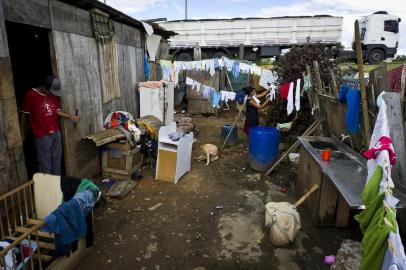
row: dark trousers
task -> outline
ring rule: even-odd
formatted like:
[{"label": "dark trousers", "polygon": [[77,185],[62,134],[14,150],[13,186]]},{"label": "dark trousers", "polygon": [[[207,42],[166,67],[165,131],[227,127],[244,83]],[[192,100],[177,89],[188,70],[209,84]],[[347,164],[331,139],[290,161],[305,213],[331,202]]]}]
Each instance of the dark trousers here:
[{"label": "dark trousers", "polygon": [[58,132],[49,134],[44,136],[40,138],[35,138],[35,145],[37,152],[37,156],[38,168],[39,172],[47,173],[57,175],[61,175],[61,170],[62,148],[62,141],[60,132]]}]

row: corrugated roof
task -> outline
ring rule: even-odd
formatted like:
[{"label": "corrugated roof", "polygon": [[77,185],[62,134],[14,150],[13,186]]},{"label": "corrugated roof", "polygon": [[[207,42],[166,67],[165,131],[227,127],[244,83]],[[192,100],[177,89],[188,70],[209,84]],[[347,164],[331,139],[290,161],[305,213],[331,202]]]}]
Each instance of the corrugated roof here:
[{"label": "corrugated roof", "polygon": [[[96,8],[103,12],[108,14],[112,20],[131,26],[144,30],[142,22],[116,9],[97,0],[59,0],[68,4],[85,10],[89,10],[93,8]],[[153,27],[155,33],[165,38],[168,38],[176,34],[174,32],[165,30],[165,29],[157,24],[151,24]]]}]

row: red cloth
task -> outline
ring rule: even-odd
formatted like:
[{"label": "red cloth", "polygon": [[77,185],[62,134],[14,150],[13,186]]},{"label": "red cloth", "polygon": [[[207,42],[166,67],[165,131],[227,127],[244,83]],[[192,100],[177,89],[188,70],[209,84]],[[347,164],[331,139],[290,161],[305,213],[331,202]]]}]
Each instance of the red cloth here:
[{"label": "red cloth", "polygon": [[394,91],[400,91],[401,87],[401,80],[403,68],[403,65],[390,71],[389,72],[388,77],[389,81],[390,89]]},{"label": "red cloth", "polygon": [[59,125],[57,112],[60,110],[60,104],[58,98],[52,94],[46,95],[41,93],[35,89],[29,90],[24,99],[22,111],[24,113],[29,114],[30,125],[34,136],[38,138],[42,137],[50,133],[54,133],[59,131]]},{"label": "red cloth", "polygon": [[393,148],[391,139],[390,138],[386,136],[382,136],[378,141],[377,145],[364,152],[363,154],[366,158],[371,159],[375,159],[381,151],[388,151],[389,153],[390,165],[394,165],[396,161],[396,154]]},{"label": "red cloth", "polygon": [[280,99],[287,100],[289,91],[290,83],[286,83],[281,85],[279,91],[280,89]]}]

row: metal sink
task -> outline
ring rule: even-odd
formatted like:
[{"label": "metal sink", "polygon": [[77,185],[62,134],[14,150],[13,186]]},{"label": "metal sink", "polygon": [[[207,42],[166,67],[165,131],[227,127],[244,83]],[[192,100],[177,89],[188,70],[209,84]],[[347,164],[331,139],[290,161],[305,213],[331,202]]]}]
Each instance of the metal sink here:
[{"label": "metal sink", "polygon": [[309,141],[309,144],[315,149],[322,150],[327,149],[334,150],[332,151],[338,150],[334,143],[323,141]]},{"label": "metal sink", "polygon": [[339,151],[333,151],[331,157],[331,159],[340,160],[349,160],[353,159],[347,154]]}]

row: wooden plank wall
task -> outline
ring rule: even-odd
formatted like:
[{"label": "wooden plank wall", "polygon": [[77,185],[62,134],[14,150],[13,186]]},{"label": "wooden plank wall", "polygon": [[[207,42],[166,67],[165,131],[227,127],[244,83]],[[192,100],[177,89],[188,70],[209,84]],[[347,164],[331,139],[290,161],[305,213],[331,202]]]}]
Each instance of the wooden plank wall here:
[{"label": "wooden plank wall", "polygon": [[118,51],[119,75],[119,81],[121,94],[121,98],[112,101],[103,105],[103,116],[105,117],[112,111],[122,110],[130,112],[135,117],[139,117],[139,106],[138,83],[145,80],[145,76],[143,70],[143,49],[120,44],[117,47]]},{"label": "wooden plank wall", "polygon": [[92,177],[99,172],[97,149],[83,138],[95,132],[102,130],[105,116],[112,111],[119,110],[128,111],[138,118],[139,112],[139,103],[137,87],[139,81],[144,80],[143,69],[143,48],[117,44],[118,56],[119,78],[121,98],[102,105],[99,63],[97,45],[94,38],[54,30],[54,38],[58,73],[62,83],[62,87],[68,91],[62,99],[63,110],[73,114],[77,110],[81,118],[76,127],[72,122],[66,121],[62,123],[64,138],[65,161],[67,174],[79,177]]},{"label": "wooden plank wall", "polygon": [[[345,117],[347,109],[347,105],[339,102],[336,100],[333,101],[329,98],[323,96],[319,96],[320,107],[321,106],[326,109],[324,111],[326,119],[326,126],[327,126],[326,130],[328,134],[325,136],[334,136],[341,139],[341,134],[348,135],[348,130],[347,132],[345,121]],[[352,134],[351,136],[353,144],[355,149],[360,150],[362,149],[362,139],[361,132],[357,134]],[[347,139],[344,141],[349,144],[349,140]]]},{"label": "wooden plank wall", "polygon": [[0,87],[0,195],[3,194],[27,180],[27,173],[23,153],[22,142],[19,125],[12,72],[7,40],[7,36],[5,26],[5,20],[2,1],[0,1]]},{"label": "wooden plank wall", "polygon": [[[139,117],[139,106],[138,83],[144,80],[143,63],[143,51],[141,47],[141,32],[131,30],[130,33],[139,35],[130,37],[126,34],[118,34],[117,44],[118,56],[119,79],[121,98],[102,104],[98,50],[95,38],[59,31],[54,31],[54,35],[58,73],[62,82],[62,86],[69,91],[62,99],[63,110],[73,113],[77,110],[81,118],[76,127],[73,123],[66,121],[62,123],[64,138],[65,161],[67,174],[79,177],[91,177],[99,173],[98,151],[91,143],[83,138],[95,132],[102,130],[104,118],[112,111],[120,110],[132,113],[134,117]],[[118,31],[125,32],[128,28],[115,26]]]},{"label": "wooden plank wall", "polygon": [[57,64],[58,74],[61,80],[62,87],[66,92],[62,99],[62,109],[66,112],[74,114],[76,109],[81,119],[77,124],[76,129],[73,122],[62,120],[62,125],[64,137],[64,150],[66,169],[68,175],[80,177],[89,177],[93,176],[97,173],[96,156],[89,156],[87,164],[78,164],[76,155],[81,153],[78,148],[83,137],[102,129],[103,123],[103,119],[101,99],[101,90],[97,47],[95,39],[64,32],[54,31],[55,50],[57,57]]}]

